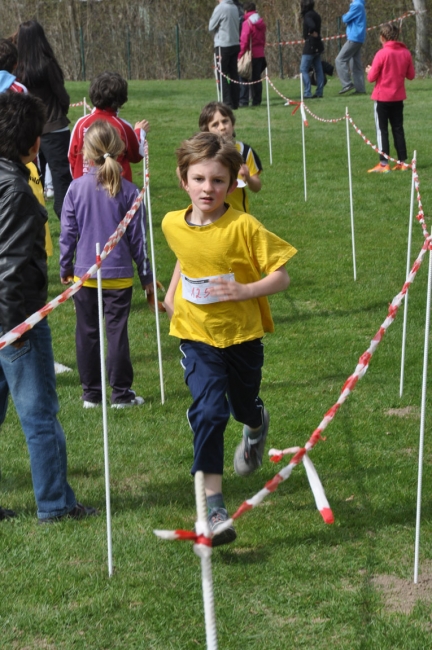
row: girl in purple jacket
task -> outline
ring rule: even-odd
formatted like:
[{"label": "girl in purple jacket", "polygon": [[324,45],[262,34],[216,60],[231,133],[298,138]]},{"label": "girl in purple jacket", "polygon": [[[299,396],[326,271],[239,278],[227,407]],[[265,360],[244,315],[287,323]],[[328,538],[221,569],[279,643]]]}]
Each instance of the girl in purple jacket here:
[{"label": "girl in purple jacket", "polygon": [[[103,119],[93,123],[85,134],[83,153],[90,166],[89,173],[73,181],[64,200],[61,216],[60,257],[61,283],[67,284],[78,279],[94,264],[96,253],[96,243],[100,243],[102,248],[135,201],[139,193],[134,184],[121,177],[122,169],[116,158],[123,153],[124,143],[116,129]],[[147,252],[145,207],[142,202],[124,235],[105,260],[101,268],[102,272],[103,305],[107,340],[107,374],[112,391],[111,408],[122,408],[144,404],[144,400],[132,391],[133,371],[130,356],[127,326],[131,303],[133,279],[133,261],[135,262],[142,287],[148,294],[153,292],[153,279]],[[76,341],[77,363],[83,391],[82,397],[84,409],[98,406],[102,400],[97,294],[97,279],[89,279],[74,297],[76,312]]]},{"label": "girl in purple jacket", "polygon": [[[382,26],[380,33],[382,48],[375,56],[371,65],[366,67],[368,82],[376,82],[371,97],[375,101],[374,108],[378,148],[388,156],[390,151],[388,128],[388,121],[391,125],[398,161],[391,171],[406,170],[408,166],[404,164],[407,157],[407,152],[403,124],[403,100],[406,99],[405,79],[413,80],[415,76],[415,72],[410,52],[404,43],[398,41],[399,29],[395,23],[389,23]],[[386,173],[391,172],[389,162],[384,155],[380,154],[380,162],[368,172]]]}]

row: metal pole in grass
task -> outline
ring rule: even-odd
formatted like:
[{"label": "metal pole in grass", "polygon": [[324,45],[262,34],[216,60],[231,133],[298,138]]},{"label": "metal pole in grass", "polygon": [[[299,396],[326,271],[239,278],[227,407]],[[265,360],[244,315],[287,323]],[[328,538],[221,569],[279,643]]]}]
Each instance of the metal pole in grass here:
[{"label": "metal pole in grass", "polygon": [[219,74],[217,64],[217,58],[215,52],[214,55],[214,69],[216,86],[217,96],[217,100],[219,103],[220,99],[220,95],[219,80]]},{"label": "metal pole in grass", "polygon": [[419,447],[418,482],[416,523],[415,546],[414,577],[414,584],[418,584],[419,547],[420,543],[421,496],[422,490],[422,475],[425,421],[426,405],[427,381],[428,351],[430,323],[431,294],[432,288],[432,259],[431,242],[429,242],[429,266],[428,275],[427,298],[425,329],[424,352],[423,373],[421,407],[420,436]]},{"label": "metal pole in grass", "polygon": [[161,341],[160,332],[159,313],[157,297],[157,281],[156,274],[155,251],[153,234],[152,215],[150,193],[150,187],[149,180],[146,184],[146,159],[144,156],[143,161],[143,168],[144,186],[146,187],[145,196],[145,203],[147,210],[148,224],[148,228],[150,236],[151,252],[151,257],[153,273],[153,287],[155,299],[155,308],[156,330],[157,338],[158,358],[160,382],[161,402],[163,405],[165,401],[164,390],[164,386],[162,360]]},{"label": "metal pole in grass", "polygon": [[[302,117],[301,121],[302,125],[302,138],[303,160],[303,165],[304,187],[304,191],[305,203],[307,200],[307,186],[306,163],[306,159],[305,136],[305,122],[303,116],[303,111],[302,113]],[[300,81],[301,103],[302,108],[303,106],[303,83],[302,74],[300,74]]]},{"label": "metal pole in grass", "polygon": [[197,512],[196,534],[203,537],[202,542],[195,543],[193,548],[195,553],[201,560],[202,583],[205,621],[207,650],[217,650],[217,636],[215,615],[211,558],[212,551],[210,531],[207,516],[207,505],[204,484],[204,475],[202,471],[198,471],[195,475],[195,492]]},{"label": "metal pole in grass", "polygon": [[353,266],[354,280],[356,280],[356,257],[355,244],[354,221],[353,196],[352,187],[352,177],[351,160],[350,145],[349,122],[349,118],[348,107],[346,107],[346,126],[347,142],[348,164],[349,185],[350,199],[350,208],[351,228],[352,244]]},{"label": "metal pole in grass", "polygon": [[[111,522],[110,487],[108,440],[107,413],[106,388],[105,363],[104,340],[103,315],[102,280],[102,274],[100,265],[97,271],[98,308],[99,324],[100,353],[101,367],[102,406],[103,424],[104,455],[105,473],[106,510],[107,528],[108,567],[109,578],[113,575],[112,545]],[[100,244],[96,243],[96,261],[100,263]]]},{"label": "metal pole in grass", "polygon": [[269,148],[270,164],[271,166],[272,164],[272,150],[271,127],[270,110],[269,91],[269,84],[268,71],[267,67],[265,71],[266,79],[266,97],[267,105],[268,127]]},{"label": "metal pole in grass", "polygon": [[[406,334],[407,328],[408,306],[408,297],[409,291],[408,288],[405,295],[404,306],[403,331],[402,336],[401,368],[400,375],[400,398],[403,395],[404,381],[405,353],[406,349]],[[412,231],[414,208],[414,203],[415,181],[414,170],[413,168],[411,189],[410,210],[408,236],[407,257],[406,280],[410,272],[411,245],[412,239]],[[413,158],[414,163],[416,160],[416,151],[414,151]]]}]

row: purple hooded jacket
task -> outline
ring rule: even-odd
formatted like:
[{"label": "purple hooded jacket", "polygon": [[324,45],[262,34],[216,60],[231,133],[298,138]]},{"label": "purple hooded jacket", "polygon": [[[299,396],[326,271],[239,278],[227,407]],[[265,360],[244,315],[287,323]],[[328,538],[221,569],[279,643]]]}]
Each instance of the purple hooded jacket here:
[{"label": "purple hooded jacket", "polygon": [[[120,192],[114,197],[110,197],[105,189],[96,181],[96,168],[91,168],[90,172],[72,182],[64,200],[61,216],[60,255],[60,274],[62,278],[73,275],[80,277],[95,263],[96,253],[96,243],[100,243],[101,250],[135,201],[139,193],[135,185],[123,178]],[[141,202],[139,207],[122,238],[102,263],[102,279],[119,279],[130,278],[134,275],[132,260],[135,262],[142,287],[153,281],[147,250],[145,203]]]}]

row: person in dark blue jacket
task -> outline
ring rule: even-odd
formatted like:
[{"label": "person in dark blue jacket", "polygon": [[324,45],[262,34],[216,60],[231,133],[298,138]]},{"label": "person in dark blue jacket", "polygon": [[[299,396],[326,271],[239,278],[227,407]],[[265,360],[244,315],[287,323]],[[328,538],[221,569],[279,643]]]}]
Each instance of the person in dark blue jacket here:
[{"label": "person in dark blue jacket", "polygon": [[[340,95],[355,89],[356,94],[365,94],[365,88],[364,71],[361,60],[361,49],[366,37],[366,19],[365,0],[352,0],[350,7],[348,12],[342,16],[342,20],[347,26],[346,34],[347,40],[338,55],[335,62],[338,76],[343,87],[339,93]],[[350,66],[352,71],[352,79],[351,77]]]}]

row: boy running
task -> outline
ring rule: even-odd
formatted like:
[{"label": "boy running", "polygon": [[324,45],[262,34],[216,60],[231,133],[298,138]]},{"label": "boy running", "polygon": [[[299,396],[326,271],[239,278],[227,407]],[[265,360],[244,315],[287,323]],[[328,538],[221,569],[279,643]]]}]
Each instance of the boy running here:
[{"label": "boy running", "polygon": [[218,527],[229,518],[222,495],[222,479],[224,459],[224,432],[231,413],[243,426],[243,438],[235,453],[234,467],[237,474],[245,477],[261,466],[269,424],[269,415],[259,395],[263,357],[262,335],[274,330],[267,296],[285,290],[290,283],[285,264],[297,252],[292,246],[267,230],[251,215],[235,209],[226,202],[227,195],[236,188],[238,173],[243,161],[235,145],[212,133],[200,133],[183,143],[177,152],[178,169],[182,184],[192,202],[188,208],[166,214],[162,224],[163,232],[177,259],[175,270],[166,297],[166,307],[171,320],[170,334],[181,339],[182,367],[193,401],[188,411],[188,420],[194,435],[194,460],[192,474],[199,470],[204,472],[210,527],[214,535],[213,546],[229,543],[237,537],[233,526],[217,535]]}]

